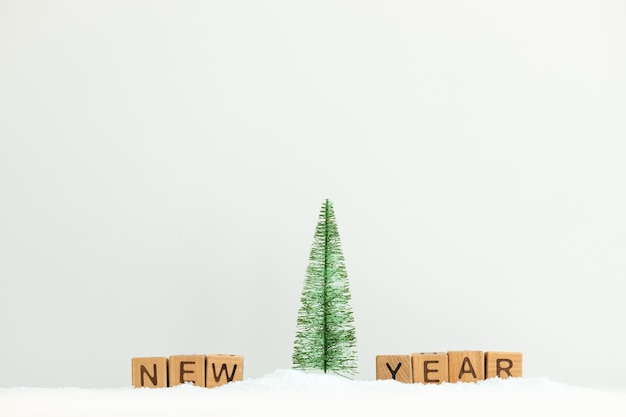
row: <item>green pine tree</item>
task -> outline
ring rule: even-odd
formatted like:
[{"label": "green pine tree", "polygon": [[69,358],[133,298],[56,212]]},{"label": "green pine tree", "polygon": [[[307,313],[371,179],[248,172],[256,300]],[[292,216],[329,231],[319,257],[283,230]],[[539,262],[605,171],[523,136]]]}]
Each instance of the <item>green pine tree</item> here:
[{"label": "green pine tree", "polygon": [[332,203],[327,198],[322,206],[312,246],[301,299],[302,305],[298,313],[296,337],[292,359],[294,369],[331,371],[340,374],[355,374],[357,369],[356,340],[353,315],[349,302],[351,298],[349,288],[347,275]]}]

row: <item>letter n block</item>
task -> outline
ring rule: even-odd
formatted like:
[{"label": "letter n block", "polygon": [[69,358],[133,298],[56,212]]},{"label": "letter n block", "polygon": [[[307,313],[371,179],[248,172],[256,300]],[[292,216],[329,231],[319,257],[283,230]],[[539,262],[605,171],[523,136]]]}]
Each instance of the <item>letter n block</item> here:
[{"label": "letter n block", "polygon": [[474,382],[484,379],[484,356],[482,351],[449,351],[448,356],[449,382]]},{"label": "letter n block", "polygon": [[516,352],[492,352],[490,351],[485,353],[485,358],[486,378],[491,378],[498,377],[504,379],[511,377],[522,377],[522,353]]},{"label": "letter n block", "polygon": [[207,355],[206,374],[206,387],[211,388],[223,385],[233,381],[242,381],[243,379],[244,358],[242,355],[222,354],[212,354]]},{"label": "letter n block", "polygon": [[169,385],[170,387],[186,383],[193,383],[193,385],[204,387],[205,385],[205,355],[175,355],[169,357]]},{"label": "letter n block", "polygon": [[164,357],[138,357],[131,359],[132,377],[132,385],[136,388],[146,387],[153,388],[168,387],[168,376],[167,372],[168,368],[168,360]]},{"label": "letter n block", "polygon": [[405,383],[412,383],[411,360],[411,355],[376,355],[376,380],[388,380],[390,379]]},{"label": "letter n block", "polygon": [[448,367],[448,355],[444,352],[437,352],[433,353],[413,353],[411,357],[412,361],[413,382],[426,384],[433,383],[438,384],[444,382],[448,382],[449,378]]}]

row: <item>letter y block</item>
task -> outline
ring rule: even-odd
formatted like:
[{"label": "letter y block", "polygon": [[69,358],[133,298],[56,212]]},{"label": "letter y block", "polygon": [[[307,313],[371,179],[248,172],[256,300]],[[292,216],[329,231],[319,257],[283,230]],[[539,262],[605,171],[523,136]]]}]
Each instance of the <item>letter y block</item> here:
[{"label": "letter y block", "polygon": [[405,383],[412,383],[411,360],[411,355],[376,355],[376,380],[388,380],[390,379]]}]

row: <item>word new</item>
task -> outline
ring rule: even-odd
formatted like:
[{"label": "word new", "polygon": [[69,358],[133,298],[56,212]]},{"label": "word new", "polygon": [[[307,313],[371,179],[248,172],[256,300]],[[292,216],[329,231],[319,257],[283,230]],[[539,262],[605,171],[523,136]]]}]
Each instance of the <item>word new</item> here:
[{"label": "word new", "polygon": [[480,351],[447,351],[449,352],[421,353],[414,353],[410,355],[376,355],[376,380],[382,380],[391,379],[406,383],[438,384],[444,382],[474,382],[488,378],[522,377],[522,354],[518,352],[497,352],[489,351],[484,353]]},{"label": "word new", "polygon": [[210,354],[206,356],[202,355],[176,355],[168,357],[137,357],[131,359],[132,375],[132,385],[137,388],[144,387],[152,388],[165,387],[170,387],[186,383],[191,383],[197,386],[212,388],[234,381],[243,381],[243,355]]}]

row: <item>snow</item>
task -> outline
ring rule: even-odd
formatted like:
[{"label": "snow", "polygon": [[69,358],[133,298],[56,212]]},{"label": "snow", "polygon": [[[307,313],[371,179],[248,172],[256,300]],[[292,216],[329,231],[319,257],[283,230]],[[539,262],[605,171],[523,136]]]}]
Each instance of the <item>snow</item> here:
[{"label": "snow", "polygon": [[0,388],[0,416],[238,416],[451,416],[455,415],[474,416],[582,416],[598,415],[605,416],[626,416],[626,390],[601,390],[567,386],[543,378],[491,379],[474,383],[462,383],[437,385],[403,384],[393,381],[354,381],[335,375],[314,374],[291,370],[277,370],[263,377],[236,382],[217,388],[209,389],[186,385],[169,388],[153,389],[120,388],[116,389],[52,388]]}]

